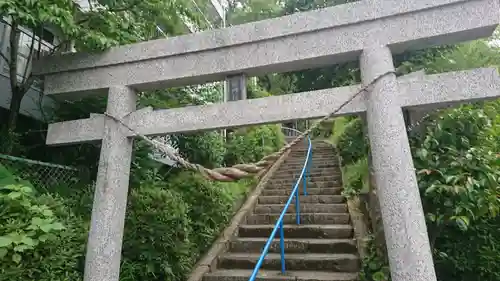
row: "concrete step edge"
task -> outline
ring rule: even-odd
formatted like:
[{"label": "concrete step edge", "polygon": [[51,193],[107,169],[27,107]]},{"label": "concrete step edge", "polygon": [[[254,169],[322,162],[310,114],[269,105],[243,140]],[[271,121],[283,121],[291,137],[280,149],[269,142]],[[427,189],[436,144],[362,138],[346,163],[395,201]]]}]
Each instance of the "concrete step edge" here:
[{"label": "concrete step edge", "polygon": [[[289,271],[288,269],[284,275],[278,270],[259,270],[256,281],[266,280],[273,281],[277,280],[288,281],[355,281],[358,277],[358,273],[318,271]],[[218,269],[205,275],[203,281],[229,280],[228,277],[234,277],[234,281],[247,281],[252,274],[252,270],[232,269]]]}]

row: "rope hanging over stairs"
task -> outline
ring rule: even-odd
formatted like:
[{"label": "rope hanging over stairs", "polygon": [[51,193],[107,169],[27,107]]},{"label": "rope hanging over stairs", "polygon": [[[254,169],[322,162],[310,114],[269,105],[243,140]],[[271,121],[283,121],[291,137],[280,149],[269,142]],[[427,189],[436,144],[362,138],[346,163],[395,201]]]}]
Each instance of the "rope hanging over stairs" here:
[{"label": "rope hanging over stairs", "polygon": [[199,172],[205,177],[214,181],[229,182],[254,176],[260,177],[269,167],[287,151],[302,140],[314,130],[331,118],[355,98],[363,92],[368,92],[369,88],[382,78],[390,74],[395,74],[395,71],[389,71],[378,76],[372,81],[354,94],[331,113],[324,117],[298,136],[291,142],[287,144],[277,151],[264,157],[259,161],[255,163],[234,165],[230,167],[224,167],[209,169],[201,165],[191,163],[183,158],[164,144],[160,142],[147,137],[138,133],[120,119],[105,112],[104,115],[119,123],[127,128],[137,137],[144,140],[153,147],[162,151],[172,160],[180,164],[183,168]]}]

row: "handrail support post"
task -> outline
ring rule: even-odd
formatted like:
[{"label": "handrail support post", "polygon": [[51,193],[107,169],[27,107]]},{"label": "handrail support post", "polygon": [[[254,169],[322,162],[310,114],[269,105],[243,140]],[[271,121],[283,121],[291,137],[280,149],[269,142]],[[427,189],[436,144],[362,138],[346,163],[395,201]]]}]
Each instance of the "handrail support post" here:
[{"label": "handrail support post", "polygon": [[284,235],[284,231],[283,220],[281,220],[280,225],[280,247],[281,265],[281,272],[284,273],[285,273],[285,252]]}]

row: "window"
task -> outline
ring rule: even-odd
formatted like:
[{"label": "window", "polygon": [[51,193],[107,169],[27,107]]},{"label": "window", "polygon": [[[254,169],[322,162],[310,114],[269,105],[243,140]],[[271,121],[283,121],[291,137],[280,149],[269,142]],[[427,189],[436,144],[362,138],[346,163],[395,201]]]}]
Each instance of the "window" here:
[{"label": "window", "polygon": [[[6,47],[8,46],[8,42],[7,37],[8,26],[6,22],[1,19],[0,20],[0,52],[7,57]],[[6,67],[7,63],[3,58],[0,58],[0,74],[3,73],[4,68]]]},{"label": "window", "polygon": [[[49,54],[53,47],[54,35],[47,30],[34,34],[31,30],[21,27],[18,45],[17,72],[18,80],[23,79],[25,74],[30,76],[31,66],[31,62],[28,60],[33,59],[30,55],[36,56],[39,54],[42,56]],[[1,37],[2,28],[0,28],[0,40],[3,38],[1,42],[3,47],[4,53],[6,57],[10,57],[9,34],[10,28],[4,25],[3,32],[5,36]],[[4,75],[9,75],[9,65],[5,62],[2,68]],[[33,42],[33,50],[32,55],[30,51]]]}]

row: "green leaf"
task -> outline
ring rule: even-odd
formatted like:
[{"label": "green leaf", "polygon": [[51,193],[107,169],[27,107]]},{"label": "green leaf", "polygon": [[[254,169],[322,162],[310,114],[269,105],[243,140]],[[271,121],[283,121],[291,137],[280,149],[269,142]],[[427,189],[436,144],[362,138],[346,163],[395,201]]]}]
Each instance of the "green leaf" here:
[{"label": "green leaf", "polygon": [[12,256],[12,261],[16,263],[17,264],[19,264],[20,263],[22,259],[21,255],[20,255],[16,253],[15,252]]},{"label": "green leaf", "polygon": [[437,186],[438,185],[433,184],[425,190],[425,195],[427,195],[431,193],[436,190]]},{"label": "green leaf", "polygon": [[375,273],[372,276],[373,280],[376,281],[382,281],[386,280],[386,277],[384,273],[379,271]]},{"label": "green leaf", "polygon": [[51,210],[47,209],[46,209],[44,210],[43,210],[42,214],[47,217],[49,217],[53,216],[53,212]]},{"label": "green leaf", "polygon": [[49,231],[53,229],[52,224],[48,223],[47,224],[43,224],[39,226],[41,228],[39,229],[46,233],[51,232]]},{"label": "green leaf", "polygon": [[464,231],[468,229],[469,225],[470,222],[468,217],[463,216],[459,216],[457,217],[452,217],[455,221],[459,227],[460,229]]},{"label": "green leaf", "polygon": [[64,225],[58,222],[54,222],[56,223],[52,223],[52,228],[55,230],[62,230],[66,228],[63,226]]},{"label": "green leaf", "polygon": [[35,245],[35,241],[31,238],[27,236],[24,236],[21,241],[22,243],[30,246],[34,246]]},{"label": "green leaf", "polygon": [[22,186],[20,189],[21,192],[26,193],[32,193],[33,191],[33,189],[31,187],[27,186]]},{"label": "green leaf", "polygon": [[0,236],[0,248],[4,248],[10,246],[12,244],[13,240],[10,238],[6,236]]},{"label": "green leaf", "polygon": [[28,249],[32,249],[33,247],[27,245],[21,244],[22,245],[18,245],[14,247],[14,251],[17,252],[23,252]]},{"label": "green leaf", "polygon": [[38,239],[40,242],[44,242],[48,240],[50,237],[50,235],[44,234],[40,236],[39,235]]},{"label": "green leaf", "polygon": [[8,251],[6,248],[0,248],[0,260],[2,259],[7,255]]},{"label": "green leaf", "polygon": [[20,192],[12,192],[7,195],[10,199],[16,199],[22,196],[22,193]]}]

